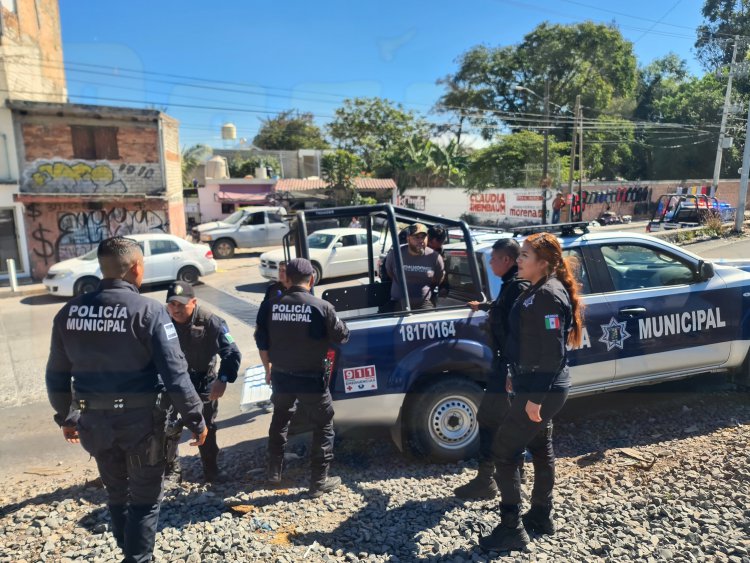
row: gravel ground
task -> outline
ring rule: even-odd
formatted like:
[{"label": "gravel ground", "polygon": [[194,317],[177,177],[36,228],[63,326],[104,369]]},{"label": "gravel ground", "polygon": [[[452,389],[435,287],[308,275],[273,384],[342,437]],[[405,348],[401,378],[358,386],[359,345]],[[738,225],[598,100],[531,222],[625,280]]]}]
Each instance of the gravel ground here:
[{"label": "gravel ground", "polygon": [[[200,470],[196,456],[186,456],[183,463],[188,481],[167,493],[162,509],[157,544],[157,560],[189,563],[230,561],[485,561],[494,559],[543,561],[648,560],[750,562],[750,406],[747,393],[726,384],[709,384],[708,388],[685,383],[689,390],[659,387],[650,393],[625,393],[571,401],[556,423],[558,474],[555,520],[559,530],[554,536],[533,538],[529,553],[486,554],[477,547],[478,535],[489,531],[498,522],[497,501],[462,502],[452,497],[452,489],[472,478],[476,464],[431,464],[410,460],[396,451],[387,440],[345,438],[338,443],[334,473],[341,476],[345,485],[336,493],[313,500],[304,497],[308,471],[302,443],[293,449],[285,476],[288,488],[273,490],[263,487],[264,450],[234,448],[224,456],[223,465],[231,473],[242,477],[224,485],[206,486],[196,482]],[[110,533],[104,493],[89,468],[70,475],[28,479],[6,485],[0,496],[0,562],[119,562],[121,555]],[[528,470],[524,490],[529,491],[532,470]]]}]

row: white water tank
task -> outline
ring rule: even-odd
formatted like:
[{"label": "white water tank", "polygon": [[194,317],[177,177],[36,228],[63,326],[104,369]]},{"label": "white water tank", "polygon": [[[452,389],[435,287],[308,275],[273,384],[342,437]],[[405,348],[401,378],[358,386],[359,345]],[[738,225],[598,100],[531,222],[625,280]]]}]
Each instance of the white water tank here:
[{"label": "white water tank", "polygon": [[221,129],[222,140],[226,141],[231,140],[236,140],[236,127],[233,123],[229,122],[224,124]]},{"label": "white water tank", "polygon": [[226,158],[217,155],[208,160],[205,165],[205,174],[206,178],[217,179],[225,179],[229,178],[228,165]]}]

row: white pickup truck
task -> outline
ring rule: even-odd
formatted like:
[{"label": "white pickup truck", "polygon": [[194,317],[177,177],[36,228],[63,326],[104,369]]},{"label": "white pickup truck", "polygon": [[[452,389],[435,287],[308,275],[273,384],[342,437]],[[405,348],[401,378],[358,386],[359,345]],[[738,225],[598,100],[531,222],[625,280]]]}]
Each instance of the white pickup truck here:
[{"label": "white pickup truck", "polygon": [[288,222],[284,220],[287,212],[283,207],[253,206],[239,209],[223,220],[211,222],[199,225],[193,229],[192,234],[194,242],[208,243],[211,247],[215,258],[220,259],[232,258],[236,248],[254,248],[281,245],[283,237],[289,230]]}]

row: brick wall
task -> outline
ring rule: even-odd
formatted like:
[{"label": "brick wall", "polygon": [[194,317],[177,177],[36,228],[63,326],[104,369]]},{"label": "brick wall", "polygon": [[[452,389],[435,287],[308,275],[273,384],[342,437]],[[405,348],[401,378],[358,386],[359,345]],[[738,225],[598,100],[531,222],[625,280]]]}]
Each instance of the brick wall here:
[{"label": "brick wall", "polygon": [[[47,159],[54,158],[71,159],[75,158],[72,143],[71,125],[92,125],[90,121],[72,121],[46,124],[25,122],[21,125],[26,162],[31,162],[38,159]],[[117,127],[117,142],[120,159],[111,159],[113,163],[126,162],[159,163],[159,154],[158,131],[156,124],[146,126],[130,126],[112,121],[102,120],[95,125]]]},{"label": "brick wall", "polygon": [[179,143],[179,121],[166,116],[161,116],[162,138],[162,142],[164,153],[164,163],[166,190],[167,197],[172,201],[182,201],[182,176],[181,155]]},{"label": "brick wall", "polygon": [[[650,197],[649,202],[640,203],[630,202],[619,202],[586,204],[583,214],[583,220],[588,221],[595,219],[609,206],[610,210],[620,215],[631,215],[634,220],[650,219],[654,207],[646,203],[655,203],[661,195],[675,192],[678,187],[710,186],[711,180],[689,180],[684,182],[678,181],[665,181],[634,183],[630,182],[624,183],[616,183],[612,182],[592,184],[583,184],[582,191],[613,191],[620,187],[628,187],[638,185],[650,187]],[[739,180],[721,180],[716,195],[721,200],[726,201],[735,208],[738,204],[739,198]],[[747,201],[746,209],[750,209],[750,201]],[[563,214],[563,219],[567,218]]]}]

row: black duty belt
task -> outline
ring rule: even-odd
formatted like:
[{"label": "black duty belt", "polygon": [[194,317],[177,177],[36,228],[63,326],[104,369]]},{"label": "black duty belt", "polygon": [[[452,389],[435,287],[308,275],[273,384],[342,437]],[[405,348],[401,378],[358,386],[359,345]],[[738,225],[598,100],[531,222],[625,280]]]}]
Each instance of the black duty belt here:
[{"label": "black duty belt", "polygon": [[148,408],[158,406],[161,398],[161,394],[145,394],[141,395],[131,395],[124,397],[104,397],[94,396],[83,398],[75,398],[73,402],[76,407],[83,412],[94,410],[102,410],[120,412],[127,409]]}]

